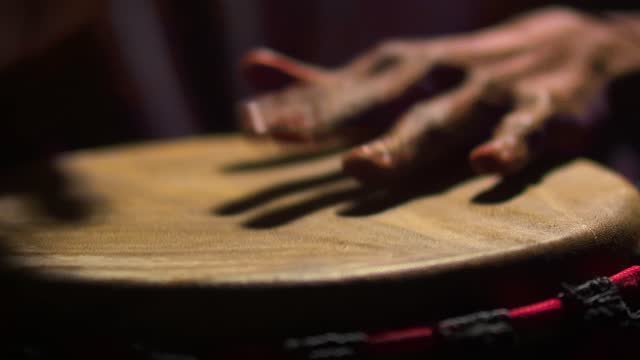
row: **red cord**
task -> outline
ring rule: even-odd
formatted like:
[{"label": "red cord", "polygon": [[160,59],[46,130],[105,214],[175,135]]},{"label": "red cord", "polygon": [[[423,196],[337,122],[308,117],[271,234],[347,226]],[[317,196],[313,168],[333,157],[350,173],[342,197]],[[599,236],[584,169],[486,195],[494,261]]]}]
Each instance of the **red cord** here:
[{"label": "red cord", "polygon": [[[434,327],[426,326],[389,331],[368,335],[367,344],[377,351],[384,348],[391,347],[392,349],[413,350],[417,347],[426,350],[437,344],[437,332]],[[566,312],[562,301],[556,297],[539,302],[515,308],[508,311],[512,326],[517,330],[526,330],[538,328],[563,320]],[[618,287],[625,300],[631,300],[627,297],[640,298],[640,266],[632,266],[608,278]]]}]

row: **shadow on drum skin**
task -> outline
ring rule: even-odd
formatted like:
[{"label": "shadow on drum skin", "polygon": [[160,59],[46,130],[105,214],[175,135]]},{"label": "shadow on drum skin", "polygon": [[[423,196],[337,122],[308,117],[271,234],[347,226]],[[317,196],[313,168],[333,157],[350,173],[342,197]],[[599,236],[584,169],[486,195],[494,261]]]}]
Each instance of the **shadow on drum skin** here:
[{"label": "shadow on drum skin", "polygon": [[527,174],[521,174],[507,178],[502,179],[490,188],[478,194],[472,198],[471,202],[475,204],[481,204],[486,205],[497,204],[508,201],[524,191],[529,186],[539,182],[544,174],[543,172],[539,172],[535,173],[527,172]]},{"label": "shadow on drum skin", "polygon": [[55,165],[53,161],[49,160],[35,163],[8,172],[0,181],[0,197],[4,195],[18,195],[34,209],[34,216],[39,215],[56,222],[67,223],[78,223],[88,220],[94,213],[96,209],[96,199],[92,199],[80,192],[71,176]]},{"label": "shadow on drum skin", "polygon": [[[11,292],[16,287],[25,279],[31,279],[39,276],[30,271],[23,269],[10,260],[10,255],[15,252],[8,246],[11,234],[20,233],[21,239],[30,236],[29,229],[34,222],[44,221],[55,224],[81,224],[90,219],[96,212],[98,205],[95,199],[86,197],[74,188],[74,180],[51,160],[37,162],[11,170],[6,170],[0,180],[0,200],[5,196],[16,196],[19,201],[26,204],[28,211],[23,215],[6,214],[0,213],[0,283],[9,288],[0,288],[0,293],[4,294],[0,304],[0,308],[7,303],[7,291]],[[14,217],[9,224],[5,216]]]},{"label": "shadow on drum skin", "polygon": [[212,209],[211,213],[217,215],[233,215],[242,213],[265,204],[271,201],[290,194],[326,184],[332,183],[346,178],[346,175],[341,171],[336,171],[326,174],[305,178],[298,180],[282,183],[262,190],[237,200],[224,204],[217,208]]},{"label": "shadow on drum skin", "polygon": [[420,175],[414,175],[410,179],[396,183],[386,188],[379,189],[368,196],[353,201],[349,207],[338,212],[339,215],[355,217],[372,215],[400,206],[409,201],[420,198],[432,196],[446,191],[459,184],[472,178],[474,175],[471,169],[465,162],[460,162],[461,165],[456,167],[445,167],[437,168],[437,166],[430,167],[422,170]]},{"label": "shadow on drum skin", "polygon": [[[91,198],[79,191],[75,180],[61,169],[51,160],[45,160],[10,170],[5,170],[3,176],[0,177],[0,200],[6,196],[16,197],[18,201],[25,204],[27,211],[23,214],[8,214],[0,213],[0,279],[7,277],[11,282],[17,272],[23,272],[17,268],[6,258],[12,252],[7,246],[11,234],[19,233],[22,238],[29,236],[29,229],[34,223],[45,222],[55,224],[82,224],[89,220],[96,212],[99,205],[96,198]],[[11,222],[7,222],[7,216]],[[31,274],[22,274],[26,276]]]},{"label": "shadow on drum skin", "polygon": [[339,146],[313,151],[289,154],[278,155],[267,159],[257,160],[249,160],[227,165],[222,168],[222,172],[227,173],[240,173],[275,168],[288,165],[305,162],[311,160],[317,159],[344,151],[347,148],[343,146]]},{"label": "shadow on drum skin", "polygon": [[529,167],[524,171],[512,176],[504,177],[492,187],[474,196],[471,201],[475,204],[488,205],[503,203],[514,198],[526,190],[529,186],[534,185],[540,182],[544,176],[555,168],[560,166],[567,162],[568,159],[562,159],[554,160],[544,159]]},{"label": "shadow on drum skin", "polygon": [[[402,205],[409,201],[439,194],[476,176],[466,162],[458,162],[461,166],[453,167],[435,167],[424,169],[420,175],[414,175],[409,181],[402,181],[385,188],[369,188],[355,185],[315,196],[297,203],[266,211],[246,221],[241,225],[253,229],[270,229],[290,223],[317,211],[343,203],[349,203],[347,207],[337,212],[338,216],[353,217],[370,216]],[[343,180],[347,176],[338,171],[331,173],[287,182],[270,187],[240,199],[225,204],[212,210],[212,214],[222,216],[240,214],[261,206],[269,202],[288,195]],[[489,189],[477,194],[471,201],[476,204],[492,205],[506,202],[520,195],[531,185],[537,183],[552,169],[561,165],[564,161],[542,161],[517,175],[505,178]]]},{"label": "shadow on drum skin", "polygon": [[[96,212],[98,205],[95,199],[86,197],[74,187],[75,180],[52,161],[48,160],[9,170],[5,168],[0,179],[0,199],[6,196],[11,196],[26,204],[28,211],[23,215],[0,213],[0,292],[2,296],[0,300],[0,315],[5,321],[1,331],[9,330],[16,338],[26,335],[26,341],[34,340],[32,331],[38,327],[29,327],[25,325],[26,318],[32,320],[32,325],[44,323],[47,315],[44,310],[33,305],[47,302],[47,298],[27,295],[29,291],[39,284],[48,282],[42,275],[15,262],[12,258],[16,251],[8,245],[15,240],[10,237],[18,233],[23,240],[30,236],[29,229],[32,223],[43,221],[55,224],[81,224],[90,219]],[[14,217],[9,223],[6,217]],[[31,307],[24,305],[31,302]],[[54,286],[52,291],[58,291]]]},{"label": "shadow on drum skin", "polygon": [[279,208],[259,215],[243,223],[243,226],[253,229],[268,229],[284,225],[304,217],[312,213],[331,206],[356,199],[367,195],[370,190],[357,186],[344,189],[313,197],[302,202],[292,205]]}]

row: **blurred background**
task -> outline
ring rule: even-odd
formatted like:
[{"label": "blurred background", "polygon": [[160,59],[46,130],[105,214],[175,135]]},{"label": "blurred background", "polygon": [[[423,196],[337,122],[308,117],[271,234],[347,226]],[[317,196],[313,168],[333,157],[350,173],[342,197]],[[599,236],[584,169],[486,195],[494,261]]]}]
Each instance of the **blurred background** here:
[{"label": "blurred background", "polygon": [[[329,1],[325,0],[208,0],[195,1],[161,0],[0,0],[0,130],[2,134],[2,169],[11,169],[14,165],[67,150],[152,139],[234,130],[234,103],[250,94],[238,71],[237,64],[243,53],[256,46],[268,46],[297,58],[327,66],[336,66],[387,38],[424,37],[474,30],[537,7],[558,3],[536,0],[507,1],[493,0],[400,0],[396,1],[374,0]],[[640,138],[637,122],[640,111],[632,104],[639,88],[636,75],[613,87],[612,114],[619,124],[603,134],[603,144],[595,152],[597,158],[621,168],[628,177],[638,179],[636,155]],[[560,3],[592,12],[638,8],[637,1],[577,1]]]}]

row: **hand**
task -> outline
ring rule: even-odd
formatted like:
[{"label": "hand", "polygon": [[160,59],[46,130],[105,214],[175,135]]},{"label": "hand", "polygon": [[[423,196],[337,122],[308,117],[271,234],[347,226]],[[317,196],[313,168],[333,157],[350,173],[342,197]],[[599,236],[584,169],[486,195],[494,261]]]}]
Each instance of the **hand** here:
[{"label": "hand", "polygon": [[[474,170],[481,173],[513,174],[521,170],[542,152],[577,146],[584,129],[594,125],[584,121],[588,106],[610,79],[640,67],[640,20],[632,15],[598,19],[567,9],[551,7],[483,31],[428,40],[391,41],[383,44],[339,69],[329,70],[298,62],[266,49],[255,50],[245,57],[244,67],[251,79],[269,85],[291,81],[295,82],[279,90],[269,92],[241,104],[241,126],[250,133],[286,141],[317,142],[344,131],[353,119],[385,104],[402,103],[426,74],[437,65],[446,64],[464,69],[466,75],[458,85],[434,97],[417,101],[398,118],[388,132],[374,140],[354,148],[343,156],[343,170],[367,184],[383,184],[415,173],[435,159],[444,157],[467,141],[475,123],[470,115],[483,102],[506,102],[512,105],[488,138],[478,145],[467,155]],[[555,118],[570,119],[571,128],[554,126],[550,121]],[[454,134],[455,141],[441,141],[448,134]],[[364,132],[370,125],[365,122],[359,125]],[[554,134],[552,128],[563,128]]]}]

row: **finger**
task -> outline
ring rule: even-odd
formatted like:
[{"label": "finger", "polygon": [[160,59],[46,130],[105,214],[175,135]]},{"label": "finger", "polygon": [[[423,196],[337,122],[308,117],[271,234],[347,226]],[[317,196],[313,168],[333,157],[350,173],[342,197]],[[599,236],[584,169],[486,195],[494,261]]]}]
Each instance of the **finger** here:
[{"label": "finger", "polygon": [[557,7],[553,8],[542,9],[497,25],[468,34],[450,36],[435,40],[433,46],[443,53],[445,59],[465,64],[475,64],[493,59],[497,59],[548,44],[549,40],[561,36],[568,38],[575,37],[581,26],[588,19],[574,11]]},{"label": "finger", "polygon": [[481,97],[484,87],[479,83],[471,81],[457,89],[428,101],[417,104],[401,118],[391,131],[381,138],[356,148],[345,155],[343,159],[343,168],[345,172],[359,180],[361,183],[375,186],[387,184],[408,175],[418,167],[443,156],[451,144],[446,143],[448,139],[442,134],[455,134],[460,121],[472,108]]},{"label": "finger", "polygon": [[[423,54],[431,57],[433,61],[467,66],[498,59],[525,51],[529,49],[543,46],[559,34],[568,37],[574,36],[586,19],[574,11],[557,7],[532,12],[525,16],[515,18],[506,22],[468,34],[444,36],[435,39],[419,40],[387,41],[373,50],[358,58],[346,67],[351,72],[361,74],[370,73],[373,69],[384,68],[381,64],[388,63],[395,59],[399,59],[408,54]],[[523,42],[523,36],[528,40]]]},{"label": "finger", "polygon": [[279,89],[296,82],[311,83],[315,83],[329,81],[333,76],[331,72],[312,65],[306,64],[295,60],[269,49],[264,48],[260,48],[251,51],[246,54],[241,61],[241,68],[245,77],[257,91],[267,91]]},{"label": "finger", "polygon": [[[583,117],[586,106],[603,83],[603,76],[596,71],[590,62],[584,60],[598,48],[590,47],[569,49],[571,56],[560,65],[551,70],[528,76],[518,80],[514,87],[518,103],[516,110],[506,116],[496,131],[493,139],[473,150],[470,155],[470,162],[476,171],[482,173],[496,173],[507,175],[517,172],[529,163],[538,153],[542,152],[542,137],[544,137],[545,148],[557,151],[562,148],[567,153],[566,147],[581,147],[585,136],[585,132],[578,120]],[[572,118],[571,123],[559,126],[558,122],[551,122],[552,115],[563,115],[555,118]]]},{"label": "finger", "polygon": [[284,141],[290,136],[294,140],[304,140],[311,137],[318,125],[318,115],[315,110],[317,99],[323,97],[321,88],[310,86],[293,86],[278,92],[269,93],[252,99],[239,105],[239,125],[248,134],[262,136],[272,136],[279,133]]},{"label": "finger", "polygon": [[417,56],[424,52],[419,41],[399,41],[396,40],[392,41],[387,41],[366,52],[362,55],[353,60],[340,71],[353,77],[368,77],[385,72],[390,69],[399,64],[405,59]]},{"label": "finger", "polygon": [[369,109],[399,99],[426,71],[428,64],[420,59],[407,59],[382,73],[377,73],[368,77],[356,77],[344,72],[330,81],[293,86],[281,91],[267,94],[253,99],[241,105],[241,125],[252,133],[270,135],[280,140],[301,141],[309,141],[320,140],[338,132],[340,128]]},{"label": "finger", "polygon": [[[372,183],[389,181],[404,176],[417,168],[446,155],[450,148],[465,140],[464,137],[472,137],[478,131],[463,128],[469,126],[468,121],[472,119],[469,115],[480,99],[504,97],[507,92],[508,85],[524,75],[545,67],[556,58],[553,48],[545,48],[540,51],[521,54],[503,62],[489,64],[476,70],[462,87],[452,92],[417,105],[404,116],[388,136],[355,149],[344,158],[343,166],[346,171],[364,183]],[[449,134],[449,140],[442,136],[443,132]]]},{"label": "finger", "polygon": [[479,173],[496,173],[507,175],[515,173],[522,169],[536,154],[540,149],[536,140],[541,136],[545,121],[551,116],[553,108],[549,91],[539,91],[520,98],[515,109],[504,117],[491,140],[475,148],[470,155],[470,161],[474,170]]}]

